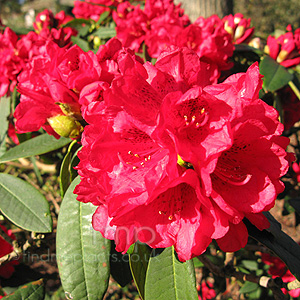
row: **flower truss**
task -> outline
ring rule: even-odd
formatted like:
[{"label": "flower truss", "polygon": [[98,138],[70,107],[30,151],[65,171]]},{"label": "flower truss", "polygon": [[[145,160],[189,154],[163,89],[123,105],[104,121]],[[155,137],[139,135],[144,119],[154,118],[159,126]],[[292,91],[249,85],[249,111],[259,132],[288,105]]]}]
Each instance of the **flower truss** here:
[{"label": "flower truss", "polygon": [[131,244],[138,240],[154,248],[174,246],[180,260],[185,261],[204,252],[214,238],[223,251],[235,251],[246,245],[248,237],[247,229],[242,221],[246,218],[261,230],[270,226],[262,212],[269,210],[274,204],[277,194],[284,190],[280,177],[286,173],[293,156],[285,151],[290,139],[281,136],[284,127],[278,120],[278,112],[257,97],[262,84],[257,64],[253,64],[246,73],[234,74],[219,84],[212,84],[212,71],[207,63],[200,60],[196,52],[185,47],[170,47],[159,56],[155,64],[143,63],[132,52],[121,47],[118,40],[112,40],[96,53],[98,62],[105,57],[108,65],[106,80],[100,79],[88,84],[81,89],[78,102],[81,106],[82,116],[89,125],[85,127],[82,137],[82,149],[79,154],[80,162],[77,168],[82,181],[74,191],[81,202],[91,202],[98,207],[93,217],[93,226],[107,238],[115,240],[117,251],[126,252]]}]

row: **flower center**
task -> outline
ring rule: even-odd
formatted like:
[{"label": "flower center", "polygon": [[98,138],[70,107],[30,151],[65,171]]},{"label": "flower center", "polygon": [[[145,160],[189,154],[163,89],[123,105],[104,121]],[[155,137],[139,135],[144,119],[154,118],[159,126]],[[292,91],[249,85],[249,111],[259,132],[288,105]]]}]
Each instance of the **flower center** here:
[{"label": "flower center", "polygon": [[229,163],[224,162],[224,159],[220,158],[213,174],[220,178],[222,180],[236,186],[241,186],[247,184],[250,180],[252,176],[251,174],[247,174],[240,166],[235,166],[227,164]]},{"label": "flower center", "polygon": [[191,113],[189,117],[186,113],[184,116],[183,115],[185,126],[185,128],[190,127],[198,128],[205,125],[207,122],[209,118],[208,113],[203,106],[200,111],[198,113],[192,114]]}]

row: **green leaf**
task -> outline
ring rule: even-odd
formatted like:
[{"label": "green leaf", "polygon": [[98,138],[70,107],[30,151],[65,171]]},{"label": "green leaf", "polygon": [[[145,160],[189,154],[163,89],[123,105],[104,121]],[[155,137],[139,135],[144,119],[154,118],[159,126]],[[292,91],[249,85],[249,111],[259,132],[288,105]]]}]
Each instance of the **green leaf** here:
[{"label": "green leaf", "polygon": [[109,265],[110,241],[103,238],[100,232],[95,231],[92,227],[92,216],[95,210],[95,206],[90,203],[82,203],[76,200],[76,196],[73,192],[74,188],[80,181],[78,176],[72,183],[66,193],[61,206],[58,219],[56,244],[58,267],[62,285],[69,298],[84,300],[97,300],[102,298],[107,289],[110,274]]},{"label": "green leaf", "polygon": [[258,268],[258,263],[256,261],[252,260],[242,260],[242,262],[241,262],[243,266],[247,268],[248,270],[253,271],[257,270]]},{"label": "green leaf", "polygon": [[87,41],[76,36],[72,36],[71,39],[73,43],[79,46],[82,50],[86,52],[90,50],[91,50],[88,42]]},{"label": "green leaf", "polygon": [[295,277],[300,281],[300,247],[291,237],[284,233],[281,229],[281,225],[273,218],[271,214],[266,212],[265,215],[268,219],[271,225],[269,229],[261,231],[258,229],[247,220],[243,220],[248,230],[250,236],[257,240],[259,242],[263,244],[271,250],[286,264],[288,268]]},{"label": "green leaf", "polygon": [[76,143],[76,141],[73,141],[70,145],[62,163],[60,170],[60,186],[61,196],[63,197],[71,182],[71,175],[70,166],[72,158],[72,149],[73,147]]},{"label": "green leaf", "polygon": [[97,22],[96,23],[96,27],[100,25],[110,14],[110,11],[104,11],[100,16]]},{"label": "green leaf", "polygon": [[52,220],[49,207],[49,204],[42,194],[28,183],[18,178],[8,174],[0,173],[0,192],[1,196],[0,207],[1,212],[12,222],[25,230],[46,233],[52,231]]},{"label": "green leaf", "polygon": [[295,210],[300,216],[300,198],[292,198],[294,199],[289,199],[288,202]]},{"label": "green leaf", "polygon": [[5,154],[0,157],[0,163],[18,159],[42,154],[56,150],[66,145],[72,141],[71,139],[62,137],[58,139],[54,138],[54,137],[47,134],[43,134],[36,137],[26,141],[17,146],[10,149]]},{"label": "green leaf", "polygon": [[14,292],[13,293],[2,298],[4,300],[21,300],[19,299],[26,300],[43,300],[45,296],[45,288],[43,278],[39,280],[26,284],[20,287]]},{"label": "green leaf", "polygon": [[257,283],[249,282],[248,281],[246,282],[245,283],[239,291],[239,293],[249,293],[257,290],[259,286]]},{"label": "green leaf", "polygon": [[269,56],[265,56],[261,61],[259,65],[260,72],[263,76],[264,74],[263,83],[263,87],[266,91],[270,91],[273,92],[283,87],[289,83],[293,78],[293,74],[289,73],[287,69],[279,64],[273,59]]},{"label": "green leaf", "polygon": [[95,23],[92,19],[86,20],[88,19],[79,18],[75,18],[70,21],[64,24],[63,24],[59,26],[63,28],[68,27],[72,27],[76,28],[78,27],[82,27],[82,24],[91,25]]},{"label": "green leaf", "polygon": [[101,39],[108,39],[114,37],[116,35],[116,31],[115,28],[104,27],[100,27],[98,30],[93,33],[93,36],[96,36],[100,38]]},{"label": "green leaf", "polygon": [[178,300],[197,300],[198,296],[195,283],[194,267],[191,259],[185,263],[179,262],[175,255],[174,247],[167,248],[159,255],[150,259],[146,276],[145,289],[145,300],[163,300],[167,299]]},{"label": "green leaf", "polygon": [[145,286],[146,274],[151,253],[151,248],[145,244],[142,244],[138,242],[136,243],[135,243],[133,252],[130,255],[130,266],[133,278],[136,284],[139,293],[142,299],[144,299],[145,289],[144,291]]},{"label": "green leaf", "polygon": [[8,117],[10,113],[10,98],[6,97],[1,97],[0,100],[0,155],[2,155],[5,151],[5,145],[6,141],[5,141],[7,136],[7,132],[9,124]]},{"label": "green leaf", "polygon": [[193,258],[194,267],[196,268],[200,268],[204,266],[204,264],[196,257]]}]

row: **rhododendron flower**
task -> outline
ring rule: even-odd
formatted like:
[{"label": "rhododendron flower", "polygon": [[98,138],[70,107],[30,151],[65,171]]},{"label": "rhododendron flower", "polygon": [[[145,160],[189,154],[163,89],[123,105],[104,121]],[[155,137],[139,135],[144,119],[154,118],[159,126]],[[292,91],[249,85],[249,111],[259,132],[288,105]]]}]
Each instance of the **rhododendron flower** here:
[{"label": "rhododendron flower", "polygon": [[107,238],[116,240],[116,250],[125,252],[131,244],[138,240],[154,248],[174,246],[180,260],[185,261],[204,252],[214,238],[223,251],[236,251],[247,244],[248,232],[242,221],[245,216],[260,229],[268,228],[269,224],[262,212],[271,208],[278,193],[283,189],[279,179],[287,170],[291,157],[285,151],[288,139],[280,136],[282,129],[277,112],[257,97],[263,83],[256,63],[247,72],[231,76],[223,84],[207,85],[212,72],[193,50],[186,48],[171,47],[160,56],[154,66],[148,62],[143,65],[122,49],[114,53],[114,62],[118,65],[119,73],[112,80],[110,85],[97,81],[83,88],[80,100],[89,124],[84,130],[82,142],[83,147],[79,154],[80,162],[77,169],[82,181],[75,189],[79,201],[92,203],[98,207],[93,217],[93,226]]},{"label": "rhododendron flower", "polygon": [[18,52],[17,47],[18,35],[8,27],[6,27],[3,33],[0,33],[0,76],[0,97],[1,97],[13,90],[16,84],[17,80],[16,81],[17,76],[24,66],[25,65],[24,61],[17,55]]},{"label": "rhododendron flower", "polygon": [[232,43],[231,36],[224,28],[224,24],[218,16],[214,15],[206,19],[202,17],[200,17],[192,24],[181,31],[181,33],[177,35],[176,45],[187,47],[195,51],[202,61],[209,63],[210,67],[215,69],[216,74],[215,83],[219,77],[221,71],[231,68],[232,64],[229,60],[233,53],[234,47]]},{"label": "rhododendron flower", "polygon": [[[76,45],[68,50],[60,48],[54,43],[48,42],[45,48],[44,54],[36,57],[32,60],[31,67],[20,75],[18,89],[21,94],[21,100],[15,111],[16,127],[19,133],[36,131],[43,127],[48,133],[58,137],[55,126],[62,122],[64,126],[72,125],[66,129],[66,136],[72,132],[74,133],[74,125],[79,130],[75,130],[78,136],[82,130],[79,121],[82,119],[80,111],[80,106],[78,102],[78,95],[83,86],[92,81],[99,79],[100,75],[101,69],[97,62],[96,56],[92,52],[86,53]],[[92,71],[88,68],[95,66]],[[70,137],[77,137],[73,135]]]},{"label": "rhododendron flower", "polygon": [[[288,283],[293,281],[297,279],[291,273],[286,266],[282,261],[282,260],[277,257],[271,255],[267,253],[261,253],[262,262],[270,266],[268,272],[271,276],[272,274],[272,278],[280,277],[284,283]],[[280,289],[282,290],[284,294],[288,294],[294,298],[296,298],[300,296],[300,288],[288,291],[284,288]]]},{"label": "rhododendron flower", "polygon": [[222,20],[224,23],[224,27],[227,32],[232,36],[232,40],[235,44],[248,43],[250,40],[254,32],[254,27],[250,27],[251,23],[251,19],[245,19],[243,15],[244,14],[236,13],[238,14],[225,16]]},{"label": "rhododendron flower", "polygon": [[118,4],[123,1],[121,0],[87,0],[83,1],[74,1],[74,7],[72,11],[72,12],[76,18],[92,19],[97,22],[99,18],[103,12],[111,10],[110,6],[118,6]]},{"label": "rhododendron flower", "polygon": [[208,281],[202,281],[200,286],[196,289],[198,290],[200,294],[199,296],[199,300],[205,300],[212,299],[216,297],[216,292],[215,292],[213,283],[212,283]]},{"label": "rhododendron flower", "polygon": [[[0,266],[0,277],[7,278],[11,277],[14,271],[14,266],[19,264],[20,263],[16,260],[15,260],[7,263],[2,266]],[[0,236],[0,257],[2,257],[12,252],[13,250],[13,246],[1,237],[1,234]],[[1,228],[10,238],[15,239],[15,237],[12,233],[11,230],[7,230],[5,226],[1,225],[0,226]]]},{"label": "rhododendron flower", "polygon": [[[270,209],[274,204],[277,194],[283,191],[284,186],[280,179],[288,170],[289,163],[293,158],[293,154],[286,154],[285,150],[289,142],[288,138],[280,136],[283,130],[283,126],[278,120],[278,114],[276,110],[258,99],[258,92],[262,85],[261,77],[258,70],[258,65],[254,64],[248,70],[246,74],[242,73],[231,76],[224,83],[203,89],[217,98],[226,102],[235,108],[230,118],[233,142],[232,146],[221,154],[218,158],[215,169],[205,181],[211,182],[211,186],[206,184],[207,191],[222,210],[231,216],[231,226],[240,226],[239,231],[247,234],[246,226],[241,226],[241,221],[245,216],[260,229],[268,228],[269,224],[267,220],[261,213]],[[224,245],[219,241],[220,247],[225,246],[230,252],[229,247],[236,248],[237,239],[227,240],[228,244]]]},{"label": "rhododendron flower", "polygon": [[147,51],[150,56],[157,58],[166,47],[176,44],[176,37],[182,29],[190,23],[189,18],[185,15],[183,10],[180,5],[176,5],[170,0],[164,0],[146,1],[144,10],[141,10],[140,5],[134,6],[127,2],[125,2],[119,5],[116,12],[113,12],[113,18],[117,25],[116,29],[117,33],[117,37],[121,40],[124,47],[129,47],[137,52],[142,52],[142,47],[141,46],[144,41],[147,46]]},{"label": "rhododendron flower", "polygon": [[299,163],[295,162],[292,164],[292,168],[295,173],[296,177],[298,183],[300,183],[300,167]]},{"label": "rhododendron flower", "polygon": [[265,47],[265,52],[268,54],[275,60],[282,65],[287,68],[297,66],[300,62],[300,28],[296,29],[293,34],[290,24],[287,28],[287,33],[283,34],[276,38],[270,35],[267,40],[267,44]]}]

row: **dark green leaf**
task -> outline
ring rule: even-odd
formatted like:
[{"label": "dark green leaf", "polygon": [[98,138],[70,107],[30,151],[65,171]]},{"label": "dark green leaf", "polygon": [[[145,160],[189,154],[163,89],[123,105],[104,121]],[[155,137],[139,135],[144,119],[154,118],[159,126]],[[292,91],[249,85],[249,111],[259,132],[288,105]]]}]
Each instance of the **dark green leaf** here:
[{"label": "dark green leaf", "polygon": [[86,52],[90,50],[91,50],[88,42],[87,41],[76,36],[72,36],[71,39],[73,43],[79,46],[82,50]]},{"label": "dark green leaf", "polygon": [[8,150],[5,154],[0,157],[0,163],[18,159],[42,154],[56,150],[66,145],[72,141],[71,139],[62,137],[59,139],[54,138],[54,137],[47,134],[43,134],[24,142],[19,145]]},{"label": "dark green leaf", "polygon": [[119,285],[123,287],[125,286],[133,280],[129,264],[129,256],[127,253],[123,254],[115,250],[115,246],[114,241],[111,241],[111,249],[110,262],[111,274],[113,278],[117,281]]},{"label": "dark green leaf", "polygon": [[34,282],[29,283],[20,287],[14,292],[12,294],[8,295],[1,299],[14,300],[43,300],[45,296],[45,290],[43,278]]},{"label": "dark green leaf", "polygon": [[249,282],[245,282],[245,283],[239,291],[242,295],[242,293],[247,293],[257,290],[259,286],[257,283]]},{"label": "dark green leaf", "polygon": [[41,193],[26,182],[18,178],[8,174],[0,173],[0,192],[1,194],[0,209],[7,218],[18,226],[28,231],[43,232],[52,232],[52,219],[50,213],[49,204],[45,198]]},{"label": "dark green leaf", "polygon": [[100,38],[101,39],[108,39],[114,37],[116,34],[116,30],[113,28],[104,27],[100,27],[98,30],[93,33],[93,36],[96,36]]},{"label": "dark green leaf", "polygon": [[103,12],[100,16],[100,17],[96,23],[96,26],[100,25],[110,14],[110,11],[107,11]]},{"label": "dark green leaf", "polygon": [[300,278],[300,247],[291,237],[284,233],[281,229],[281,225],[274,219],[270,213],[264,213],[267,217],[271,225],[269,229],[260,231],[253,225],[247,220],[243,220],[247,228],[250,236],[257,240],[259,242],[263,244],[271,250],[286,264],[288,268],[295,277],[299,280]]},{"label": "dark green leaf", "polygon": [[62,202],[58,219],[57,232],[57,257],[59,272],[63,287],[69,298],[84,300],[97,300],[102,298],[107,289],[110,274],[109,265],[110,241],[103,238],[100,232],[95,231],[92,227],[92,216],[95,210],[95,206],[90,203],[82,203],[76,200],[76,195],[72,193],[76,185],[80,182],[80,178],[76,178],[69,187]]},{"label": "dark green leaf", "polygon": [[74,169],[78,164],[80,160],[79,159],[77,155],[79,151],[80,151],[82,147],[78,149],[74,154],[71,160],[70,167],[71,181],[73,181],[78,175],[78,174],[77,170]]},{"label": "dark green leaf", "polygon": [[73,141],[70,145],[62,163],[60,170],[60,186],[61,196],[63,197],[71,182],[71,176],[70,165],[72,157],[72,149],[76,141]]},{"label": "dark green leaf", "polygon": [[63,28],[66,27],[74,27],[72,28],[82,27],[82,24],[91,25],[94,23],[95,23],[92,19],[86,20],[88,19],[79,18],[75,18],[70,21],[64,24],[63,24],[59,26]]},{"label": "dark green leaf", "polygon": [[145,244],[142,244],[138,242],[136,243],[135,243],[133,252],[130,255],[130,266],[132,274],[133,277],[140,295],[143,300],[144,298],[144,293],[146,274],[151,253],[151,248]]},{"label": "dark green leaf", "polygon": [[300,216],[300,198],[292,198],[294,199],[289,199],[288,202],[295,210]]},{"label": "dark green leaf", "polygon": [[200,268],[204,266],[204,264],[196,257],[194,258],[193,259],[194,267],[196,268]]},{"label": "dark green leaf", "polygon": [[265,56],[261,61],[259,65],[260,72],[263,76],[264,74],[263,83],[263,87],[266,91],[270,91],[273,92],[283,87],[289,83],[293,78],[293,74],[289,73],[287,69],[276,62],[275,60],[268,56]]},{"label": "dark green leaf", "polygon": [[197,300],[198,296],[195,283],[194,267],[193,266],[192,259],[184,263],[178,261],[175,254],[174,247],[168,247],[160,255],[150,258],[150,259],[146,276],[145,289],[145,300],[163,300],[167,299],[178,300]]},{"label": "dark green leaf", "polygon": [[7,132],[9,124],[8,117],[10,113],[10,98],[6,97],[1,97],[0,100],[0,155],[4,155],[3,154],[5,151],[5,141],[7,136]]}]

